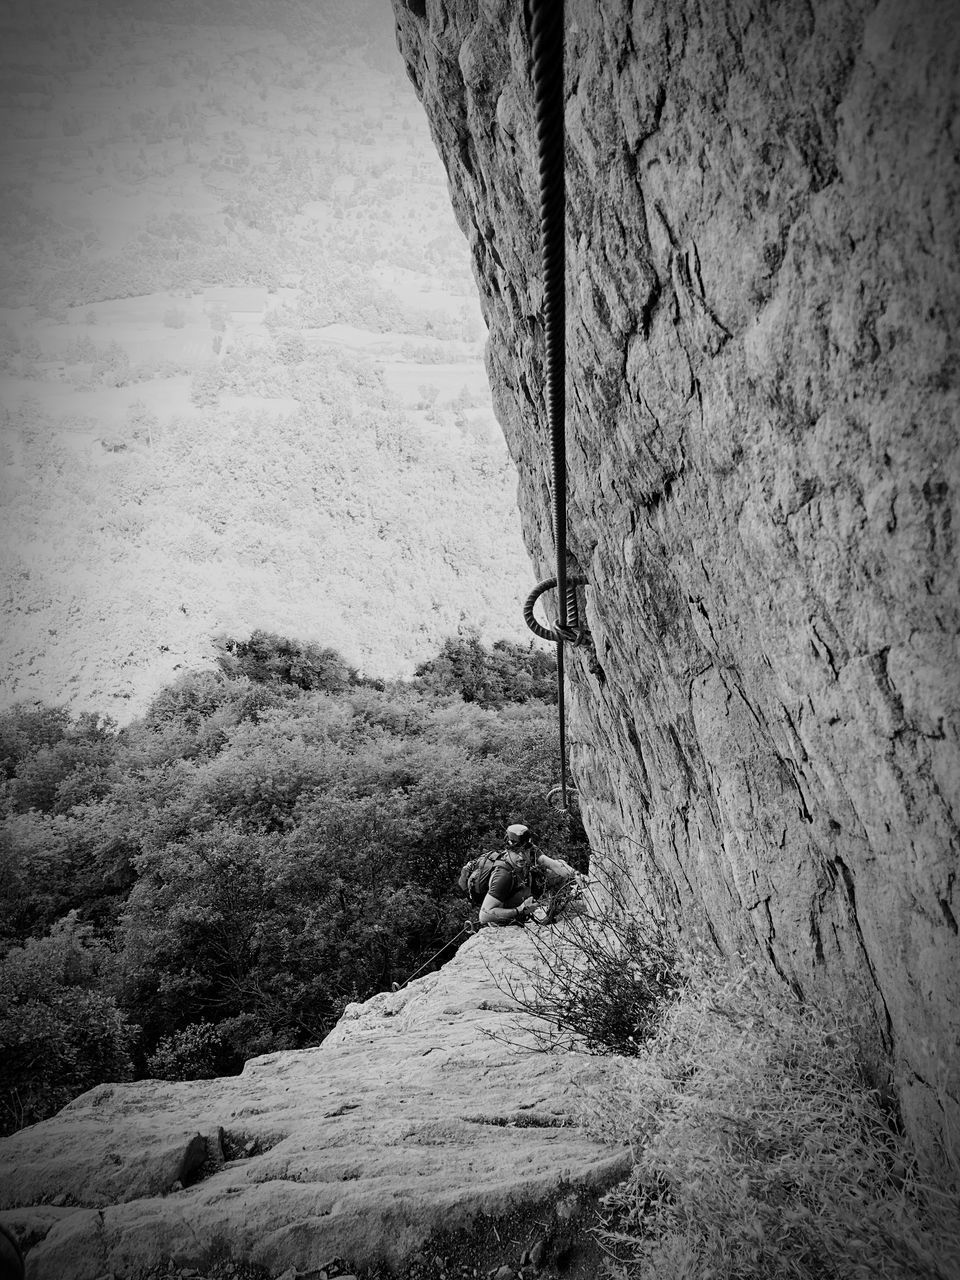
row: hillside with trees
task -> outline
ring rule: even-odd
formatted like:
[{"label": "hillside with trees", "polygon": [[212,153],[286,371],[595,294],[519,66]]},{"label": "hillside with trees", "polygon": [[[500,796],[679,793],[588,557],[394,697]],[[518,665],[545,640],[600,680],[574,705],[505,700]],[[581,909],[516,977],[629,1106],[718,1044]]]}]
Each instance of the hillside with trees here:
[{"label": "hillside with trees", "polygon": [[581,827],[549,805],[546,793],[555,780],[556,718],[550,700],[550,659],[528,645],[482,645],[474,633],[448,642],[414,679],[389,682],[362,677],[332,648],[260,632],[245,640],[218,638],[218,669],[184,673],[155,696],[144,715],[120,729],[90,713],[73,718],[62,709],[15,707],[0,715],[0,885],[6,907],[0,927],[0,1123],[5,1133],[50,1114],[71,1097],[99,1081],[148,1075],[176,1079],[236,1072],[252,1054],[320,1043],[345,1007],[452,956],[474,911],[455,887],[460,867],[471,855],[501,845],[507,821],[526,820],[551,850],[581,863],[586,851]]},{"label": "hillside with trees", "polygon": [[463,239],[450,210],[444,175],[396,50],[387,0],[259,7],[229,0],[193,5],[71,7],[44,1],[12,8],[3,19],[0,371],[0,537],[3,541],[2,706],[31,699],[108,712],[121,724],[142,713],[157,690],[181,671],[214,663],[213,634],[249,635],[255,628],[324,638],[361,670],[408,677],[458,626],[476,625],[485,639],[522,635],[518,603],[529,577],[515,509],[516,479],[491,409],[482,362],[484,330]]}]

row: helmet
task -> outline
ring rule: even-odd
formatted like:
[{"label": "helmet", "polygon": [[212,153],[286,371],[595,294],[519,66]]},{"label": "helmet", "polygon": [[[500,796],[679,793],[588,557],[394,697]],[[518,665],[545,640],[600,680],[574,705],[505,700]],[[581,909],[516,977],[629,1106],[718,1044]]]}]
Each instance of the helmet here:
[{"label": "helmet", "polygon": [[506,828],[506,835],[508,843],[513,846],[523,846],[530,840],[530,832],[527,826],[522,824],[512,824]]}]

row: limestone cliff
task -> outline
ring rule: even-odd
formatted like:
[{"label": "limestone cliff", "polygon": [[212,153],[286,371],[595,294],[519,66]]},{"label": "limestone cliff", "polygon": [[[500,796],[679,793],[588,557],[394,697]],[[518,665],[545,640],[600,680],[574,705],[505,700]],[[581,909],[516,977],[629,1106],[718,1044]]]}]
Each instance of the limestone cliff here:
[{"label": "limestone cliff", "polygon": [[[571,654],[570,689],[576,716],[573,764],[589,832],[600,857],[628,857],[641,890],[677,928],[711,934],[724,951],[757,951],[803,992],[837,992],[867,1011],[877,1040],[892,1051],[906,1124],[929,1160],[960,1132],[960,964],[956,895],[960,768],[958,652],[958,281],[960,8],[931,1],[567,0],[568,467],[571,565],[589,579],[584,601],[596,654]],[[499,417],[518,466],[526,539],[537,569],[548,570],[552,551],[542,364],[533,113],[523,6],[515,0],[393,0],[400,47],[446,165],[455,212],[470,242],[490,335],[487,361]]]}]

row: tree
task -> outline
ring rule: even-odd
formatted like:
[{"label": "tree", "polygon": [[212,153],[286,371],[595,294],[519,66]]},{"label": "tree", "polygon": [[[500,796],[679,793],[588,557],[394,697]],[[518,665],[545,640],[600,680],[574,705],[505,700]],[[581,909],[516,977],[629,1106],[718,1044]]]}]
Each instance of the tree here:
[{"label": "tree", "polygon": [[76,913],[71,913],[44,938],[31,940],[22,947],[12,948],[0,962],[0,1128],[5,1134],[48,1117],[81,1091],[105,1081],[131,1078],[133,1031],[111,995],[103,989],[112,958],[107,950],[93,939],[91,929],[78,923]]},{"label": "tree", "polygon": [[147,1031],[151,1043],[193,1021],[251,1013],[268,1022],[276,1005],[271,991],[262,983],[257,961],[261,934],[272,914],[272,891],[266,875],[270,853],[277,846],[277,837],[249,834],[225,822],[216,822],[201,830],[193,830],[159,847],[148,849],[137,859],[138,882],[130,893],[123,924],[125,1002]]},{"label": "tree", "polygon": [[483,645],[475,628],[465,628],[456,636],[445,639],[437,657],[419,665],[415,671],[415,680],[436,693],[458,694],[465,701],[488,707],[501,707],[510,702],[520,703],[533,699],[554,703],[556,699],[555,681],[556,663],[552,651],[534,648],[532,644],[525,648],[511,642],[497,641],[490,650]]},{"label": "tree", "polygon": [[15,776],[20,762],[28,758],[40,747],[51,747],[64,737],[71,723],[71,716],[66,709],[58,707],[28,706],[24,704],[19,704],[6,711],[0,712],[0,769],[5,777],[11,778]]},{"label": "tree", "polygon": [[[20,754],[13,766],[13,775],[6,790],[7,806],[10,811],[19,812],[35,809],[45,812],[65,813],[76,804],[83,804],[103,797],[117,776],[115,760],[116,741],[113,723],[84,712],[73,723],[67,722],[61,735],[49,745],[42,744]],[[38,731],[41,735],[46,731],[39,727]]]},{"label": "tree", "polygon": [[245,641],[223,636],[215,637],[213,641],[220,669],[230,676],[242,675],[257,683],[293,685],[303,690],[322,690],[326,692],[342,692],[358,679],[356,673],[346,662],[337,650],[310,642],[300,642],[258,629]]}]

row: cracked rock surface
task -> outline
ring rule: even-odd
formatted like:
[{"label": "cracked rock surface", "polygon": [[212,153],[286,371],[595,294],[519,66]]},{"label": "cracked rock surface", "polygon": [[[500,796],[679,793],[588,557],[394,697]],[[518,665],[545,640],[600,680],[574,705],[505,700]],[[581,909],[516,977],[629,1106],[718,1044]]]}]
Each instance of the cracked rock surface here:
[{"label": "cracked rock surface", "polygon": [[[726,953],[758,954],[801,992],[837,997],[860,1018],[878,1055],[891,1050],[905,1123],[926,1163],[960,1135],[960,958],[957,887],[960,756],[958,357],[960,202],[960,9],[931,0],[812,0],[797,4],[708,0],[566,0],[569,566],[590,581],[583,598],[596,653],[569,653],[574,769],[593,846],[610,864],[627,862],[640,895],[678,931],[710,939]],[[518,467],[525,536],[539,576],[552,572],[548,442],[544,409],[533,109],[523,5],[506,0],[393,0],[400,47],[449,174],[451,199],[471,249],[489,330],[488,367],[499,417]]]},{"label": "cracked rock surface", "polygon": [[319,1048],[252,1059],[239,1077],[181,1083],[153,1081],[97,1086],[56,1115],[0,1142],[0,1218],[26,1247],[29,1280],[135,1280],[163,1263],[186,1269],[203,1266],[222,1243],[234,1259],[261,1266],[270,1274],[319,1271],[335,1257],[355,1265],[404,1265],[437,1231],[469,1233],[483,1214],[495,1218],[522,1204],[589,1196],[625,1175],[629,1153],[583,1137],[574,1124],[580,1093],[604,1075],[603,1061],[575,1054],[546,1055],[525,1049],[493,974],[534,952],[522,930],[485,930],[467,943],[449,965],[401,990],[349,1007],[339,1025]]}]

